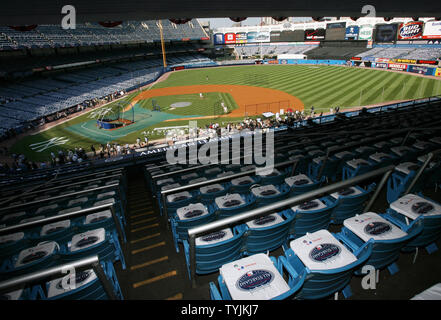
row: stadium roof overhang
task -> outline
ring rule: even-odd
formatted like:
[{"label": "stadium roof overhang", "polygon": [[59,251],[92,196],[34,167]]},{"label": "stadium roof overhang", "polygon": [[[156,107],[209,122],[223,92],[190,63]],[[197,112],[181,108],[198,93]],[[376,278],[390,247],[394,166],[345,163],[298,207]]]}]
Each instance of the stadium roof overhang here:
[{"label": "stadium roof overhang", "polygon": [[284,0],[280,1],[256,0],[151,0],[67,0],[60,1],[46,0],[19,0],[17,1],[3,1],[0,10],[0,25],[60,24],[64,15],[61,13],[63,5],[72,5],[76,9],[76,22],[117,21],[140,20],[150,20],[172,18],[251,17],[324,17],[344,16],[355,17],[365,16],[367,12],[362,14],[362,6],[367,5],[374,6],[376,17],[441,17],[441,1],[427,0],[412,1],[398,0],[368,0],[364,1],[350,0]]}]

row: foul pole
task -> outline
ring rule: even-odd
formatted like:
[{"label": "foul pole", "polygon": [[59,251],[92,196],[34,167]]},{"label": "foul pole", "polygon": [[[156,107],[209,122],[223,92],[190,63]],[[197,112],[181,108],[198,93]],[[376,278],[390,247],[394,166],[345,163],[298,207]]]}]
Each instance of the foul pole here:
[{"label": "foul pole", "polygon": [[166,59],[165,48],[163,34],[163,29],[161,20],[158,20],[160,33],[161,44],[162,50],[163,64],[164,72],[167,66]]}]

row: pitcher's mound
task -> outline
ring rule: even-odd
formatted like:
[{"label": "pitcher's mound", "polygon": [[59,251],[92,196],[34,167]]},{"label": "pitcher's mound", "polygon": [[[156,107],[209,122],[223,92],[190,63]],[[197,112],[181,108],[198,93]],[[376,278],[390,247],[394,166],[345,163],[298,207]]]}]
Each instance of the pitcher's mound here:
[{"label": "pitcher's mound", "polygon": [[170,107],[175,108],[180,108],[189,106],[193,103],[189,102],[178,102],[171,104]]}]

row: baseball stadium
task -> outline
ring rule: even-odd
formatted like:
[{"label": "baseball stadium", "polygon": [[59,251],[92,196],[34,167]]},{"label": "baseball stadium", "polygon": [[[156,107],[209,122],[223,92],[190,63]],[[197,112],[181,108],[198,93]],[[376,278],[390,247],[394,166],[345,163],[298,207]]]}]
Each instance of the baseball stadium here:
[{"label": "baseball stadium", "polygon": [[[441,4],[433,3],[428,8],[410,7],[397,11],[379,2],[374,5],[355,4],[340,10],[321,0],[327,17],[317,17],[316,7],[304,8],[302,4],[278,4],[268,11],[264,6],[250,11],[249,0],[239,0],[237,8],[224,11],[209,3],[206,11],[186,1],[167,0],[149,7],[129,0],[130,10],[111,0],[104,19],[92,0],[89,11],[74,3],[63,7],[61,17],[47,0],[31,14],[12,4],[0,16],[0,291],[1,300],[169,300],[160,306],[172,318],[230,316],[240,316],[237,309],[226,308],[226,300],[252,300],[256,310],[242,310],[241,316],[270,317],[277,305],[265,301],[265,311],[257,310],[262,300],[284,300],[282,308],[302,307],[301,300],[334,303],[338,300],[441,300],[441,102]],[[194,309],[186,300],[218,300],[215,309]],[[193,11],[182,11],[186,3]],[[184,14],[195,18],[173,18]]]}]

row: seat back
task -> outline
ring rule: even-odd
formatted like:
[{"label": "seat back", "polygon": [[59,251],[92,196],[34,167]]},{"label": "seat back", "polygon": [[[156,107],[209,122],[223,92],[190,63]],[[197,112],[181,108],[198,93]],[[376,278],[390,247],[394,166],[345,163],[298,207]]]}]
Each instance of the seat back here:
[{"label": "seat back", "polygon": [[[243,252],[244,236],[246,230],[236,227],[232,229],[233,237],[224,241],[219,242],[212,244],[202,245],[198,245],[195,247],[196,261],[196,274],[205,274],[217,271],[222,265],[236,260],[240,258]],[[189,244],[187,240],[184,240],[183,242],[189,278],[190,276],[190,263]]]},{"label": "seat back", "polygon": [[345,288],[350,282],[355,270],[367,261],[372,251],[372,242],[370,241],[364,244],[357,252],[353,252],[357,259],[357,260],[347,266],[340,268],[320,271],[307,269],[299,258],[295,254],[292,249],[288,249],[285,253],[285,258],[298,274],[301,274],[305,269],[307,273],[306,278],[303,285],[296,295],[296,298],[301,299],[319,299],[327,297]]},{"label": "seat back", "polygon": [[293,212],[292,210],[288,210],[289,214],[294,215],[294,219],[291,225],[289,238],[294,239],[302,236],[308,233],[312,233],[322,229],[326,229],[330,223],[331,219],[331,215],[336,205],[336,202],[331,202],[326,197],[319,199],[326,204],[326,208],[304,212]]},{"label": "seat back", "polygon": [[341,224],[344,220],[353,216],[359,214],[363,213],[364,205],[375,186],[375,183],[373,183],[365,190],[358,187],[359,190],[363,190],[363,192],[359,194],[355,195],[340,196],[336,201],[336,206],[333,211],[331,216],[331,220],[333,224]]},{"label": "seat back", "polygon": [[246,230],[246,234],[245,249],[247,254],[253,254],[262,252],[271,251],[276,249],[283,245],[286,241],[288,237],[289,230],[294,219],[294,215],[290,214],[291,213],[287,210],[277,213],[284,221],[280,223],[266,227],[258,228],[251,228],[245,224],[241,226]]}]

